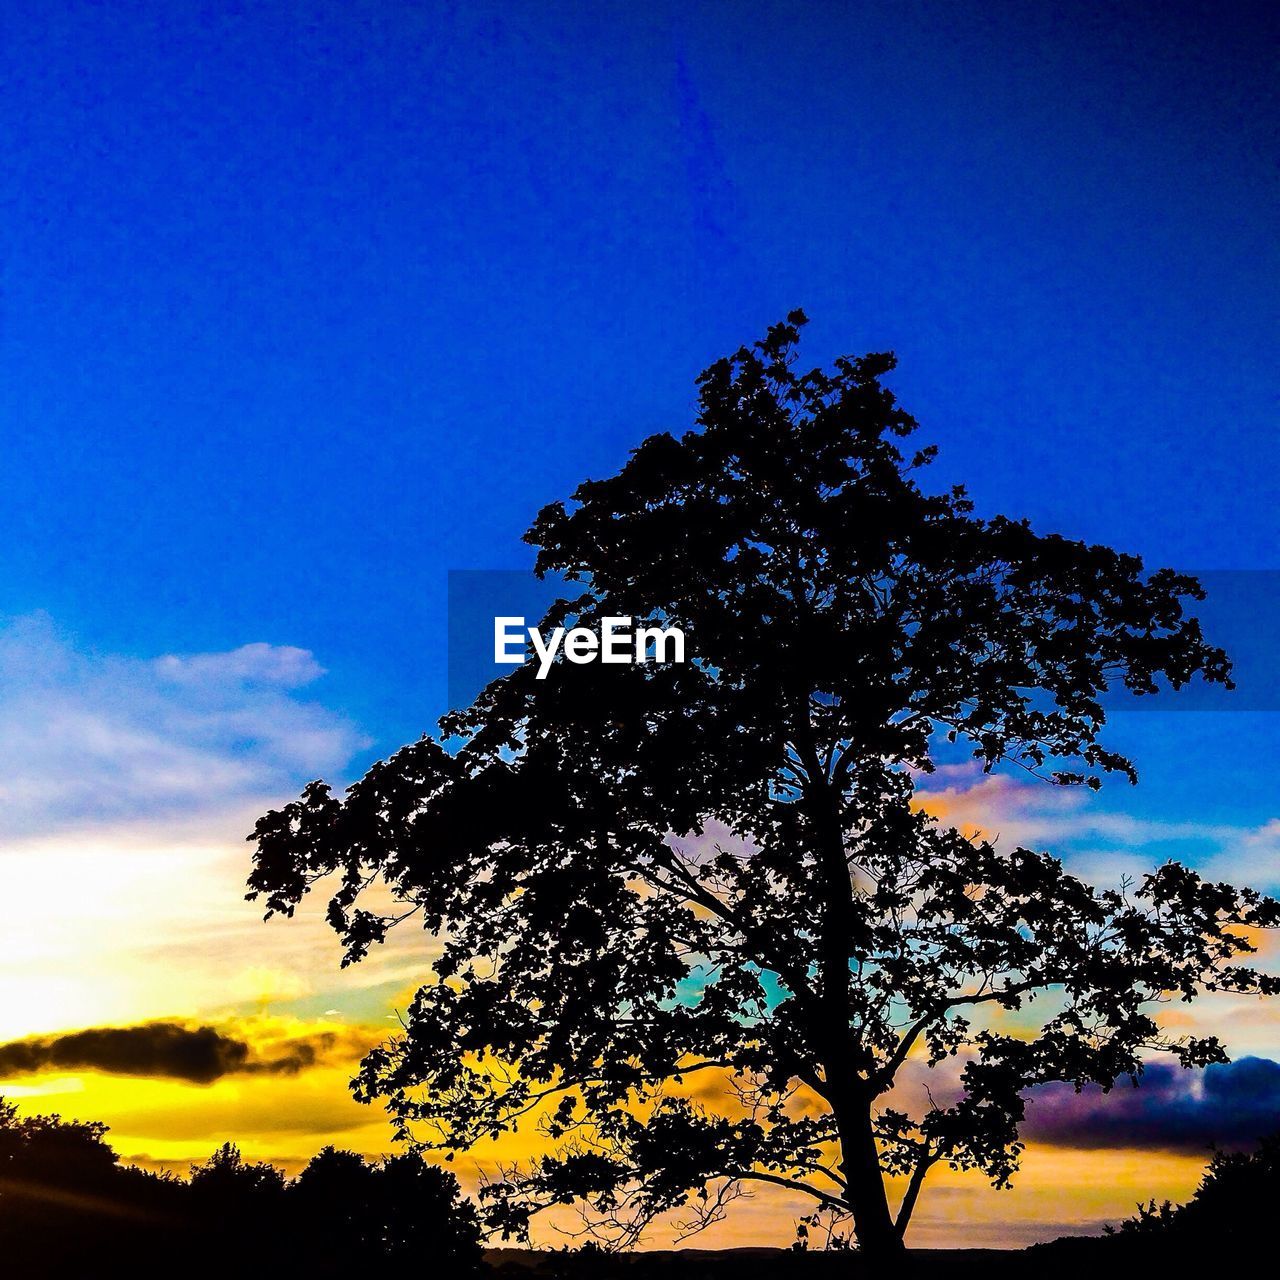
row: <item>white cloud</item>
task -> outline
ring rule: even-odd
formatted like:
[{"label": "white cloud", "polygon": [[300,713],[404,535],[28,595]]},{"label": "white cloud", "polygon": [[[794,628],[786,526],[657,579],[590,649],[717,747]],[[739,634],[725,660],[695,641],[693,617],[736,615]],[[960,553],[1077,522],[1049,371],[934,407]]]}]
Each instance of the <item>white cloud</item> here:
[{"label": "white cloud", "polygon": [[314,998],[347,1005],[372,987],[408,984],[421,975],[429,944],[411,930],[360,965],[339,973],[340,945],[323,918],[325,891],[308,900],[295,919],[262,924],[262,904],[244,901],[251,851],[244,839],[259,814],[294,797],[305,780],[321,775],[339,783],[363,740],[352,724],[305,694],[323,670],[305,649],[254,643],[223,653],[137,657],[92,653],[39,614],[0,624],[0,1035],[9,1036],[166,1016],[186,1016]]},{"label": "white cloud", "polygon": [[256,642],[228,652],[141,658],[92,653],[76,645],[44,615],[30,615],[0,626],[0,839],[42,834],[110,821],[216,812],[260,798],[288,794],[309,777],[341,770],[363,743],[352,724],[298,692],[324,672],[308,651]]},{"label": "white cloud", "polygon": [[325,673],[309,651],[292,646],[278,646],[257,641],[228,652],[186,655],[166,655],[155,660],[153,665],[162,679],[173,683],[197,687],[207,684],[224,684],[229,680],[251,685],[273,685],[285,688],[294,688],[311,682]]}]

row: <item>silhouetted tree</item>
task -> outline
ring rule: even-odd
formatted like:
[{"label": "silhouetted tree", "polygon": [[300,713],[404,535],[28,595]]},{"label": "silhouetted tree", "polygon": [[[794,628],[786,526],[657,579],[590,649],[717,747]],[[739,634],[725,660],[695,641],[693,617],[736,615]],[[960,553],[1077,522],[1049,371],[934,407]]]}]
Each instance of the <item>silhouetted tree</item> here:
[{"label": "silhouetted tree", "polygon": [[347,1267],[364,1252],[373,1236],[369,1207],[372,1173],[369,1163],[356,1153],[327,1146],[314,1156],[290,1188],[293,1219],[306,1224],[314,1252],[341,1259]]},{"label": "silhouetted tree", "polygon": [[385,1256],[407,1262],[430,1256],[438,1268],[457,1275],[465,1266],[474,1266],[480,1255],[480,1224],[469,1201],[461,1200],[459,1184],[453,1174],[427,1162],[415,1151],[385,1158],[374,1171],[374,1202],[379,1212],[379,1225]]},{"label": "silhouetted tree", "polygon": [[189,1212],[195,1225],[196,1245],[256,1260],[259,1265],[270,1264],[279,1253],[287,1257],[293,1240],[282,1243],[284,1210],[285,1174],[270,1163],[245,1161],[236,1144],[224,1143],[205,1163],[191,1167],[189,1183]]},{"label": "silhouetted tree", "polygon": [[[658,664],[519,666],[427,736],[374,767],[339,801],[321,781],[257,823],[250,896],[287,915],[319,879],[338,874],[328,913],[353,962],[411,914],[441,940],[433,978],[413,999],[402,1035],[368,1055],[354,1087],[360,1099],[385,1098],[401,1133],[453,1153],[539,1113],[554,1152],[488,1187],[490,1223],[520,1235],[541,1207],[581,1200],[610,1222],[614,1242],[629,1243],[656,1214],[681,1206],[705,1223],[745,1184],[765,1182],[807,1193],[818,1212],[851,1218],[864,1251],[897,1253],[926,1173],[941,1161],[1006,1184],[1017,1166],[1024,1089],[1052,1079],[1109,1086],[1159,1048],[1191,1066],[1224,1059],[1217,1040],[1161,1036],[1152,1006],[1208,990],[1274,991],[1273,983],[1237,961],[1250,947],[1240,927],[1275,924],[1276,903],[1166,864],[1126,891],[1096,891],[1043,852],[997,849],[932,821],[914,801],[914,779],[947,752],[971,752],[985,769],[1017,766],[1057,784],[1096,787],[1108,772],[1136,778],[1132,763],[1102,742],[1104,693],[1228,679],[1229,665],[1182,606],[1202,596],[1194,579],[1003,518],[978,519],[961,489],[930,495],[916,481],[934,450],[903,451],[916,425],[881,382],[893,359],[875,354],[799,375],[794,368],[800,313],[703,373],[697,430],[647,439],[620,472],[542,510],[530,532],[539,571],[563,573],[582,593],[554,607],[543,628],[621,617],[684,629],[691,662]],[[911,1055],[932,1067],[958,1057],[963,1083],[910,1116],[890,1092]],[[1039,994],[1043,1011],[1035,1034],[1006,1034],[982,1012],[1021,1009]],[[717,1110],[687,1095],[690,1080],[723,1076],[737,1097]],[[381,879],[401,906],[392,916],[360,906],[361,892]],[[894,1214],[886,1174],[906,1179]]]},{"label": "silhouetted tree", "polygon": [[106,1126],[97,1122],[64,1121],[59,1115],[20,1116],[14,1105],[0,1099],[0,1171],[5,1195],[16,1195],[19,1189],[33,1189],[46,1185],[78,1186],[86,1189],[104,1187],[117,1169],[118,1157],[105,1140]]},{"label": "silhouetted tree", "polygon": [[426,1163],[418,1153],[404,1153],[372,1165],[356,1154],[327,1147],[317,1154],[288,1189],[291,1216],[316,1260],[338,1275],[381,1261],[415,1262],[429,1256],[436,1271],[452,1276],[472,1273],[480,1260],[480,1226],[472,1204],[461,1198],[458,1182],[451,1173]]},{"label": "silhouetted tree", "polygon": [[101,1269],[103,1256],[126,1257],[144,1236],[152,1248],[161,1249],[183,1222],[180,1197],[188,1189],[175,1179],[120,1165],[116,1154],[105,1141],[106,1126],[96,1122],[65,1121],[58,1115],[19,1116],[17,1109],[0,1098],[0,1257],[13,1274],[52,1276],[92,1274]]}]

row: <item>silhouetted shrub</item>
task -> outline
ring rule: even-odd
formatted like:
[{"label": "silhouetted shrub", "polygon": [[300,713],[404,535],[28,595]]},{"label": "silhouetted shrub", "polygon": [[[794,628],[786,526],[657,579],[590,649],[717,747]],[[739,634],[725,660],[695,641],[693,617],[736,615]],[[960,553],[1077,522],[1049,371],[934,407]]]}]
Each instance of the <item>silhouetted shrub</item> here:
[{"label": "silhouetted shrub", "polygon": [[1165,1239],[1177,1247],[1211,1246],[1237,1257],[1242,1250],[1257,1253],[1274,1241],[1276,1227],[1271,1215],[1280,1199],[1280,1133],[1266,1138],[1251,1152],[1215,1152],[1200,1184],[1189,1203],[1179,1206],[1150,1204],[1140,1207],[1136,1216],[1123,1222],[1117,1234],[1122,1238]]},{"label": "silhouetted shrub", "polygon": [[1059,1240],[1032,1250],[1044,1257],[1072,1257],[1093,1265],[1094,1260],[1161,1260],[1183,1268],[1200,1259],[1263,1260],[1274,1252],[1275,1222],[1271,1216],[1280,1197],[1280,1133],[1262,1140],[1255,1150],[1244,1152],[1215,1151],[1194,1196],[1184,1205],[1151,1202],[1137,1206],[1137,1213],[1103,1238]]},{"label": "silhouetted shrub", "polygon": [[105,1125],[62,1120],[58,1115],[22,1117],[0,1098],[0,1254],[11,1273],[47,1276],[88,1274],[105,1256],[125,1257],[145,1238],[153,1248],[175,1239],[184,1220],[183,1200],[189,1189],[178,1179],[119,1165],[116,1153],[105,1143]]}]

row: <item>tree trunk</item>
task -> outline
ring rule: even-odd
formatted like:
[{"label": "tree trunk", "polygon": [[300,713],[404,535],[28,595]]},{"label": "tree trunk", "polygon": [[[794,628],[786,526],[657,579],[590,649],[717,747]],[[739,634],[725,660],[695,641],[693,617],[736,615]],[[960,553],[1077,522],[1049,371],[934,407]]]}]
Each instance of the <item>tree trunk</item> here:
[{"label": "tree trunk", "polygon": [[841,1165],[846,1184],[845,1198],[853,1213],[855,1233],[860,1250],[869,1258],[881,1259],[900,1256],[904,1251],[904,1243],[891,1215],[877,1148],[872,1128],[869,1104],[850,1101],[846,1107],[855,1114],[842,1115],[839,1107],[836,1116],[841,1143]]},{"label": "tree trunk", "polygon": [[841,1166],[845,1181],[845,1200],[852,1212],[858,1246],[866,1257],[875,1259],[896,1258],[904,1252],[903,1240],[890,1212],[871,1119],[871,1094],[857,1082],[850,1044],[850,950],[856,939],[852,888],[839,797],[828,782],[810,742],[803,753],[810,782],[807,794],[817,836],[817,846],[826,890],[820,944],[820,1003],[825,1024],[818,1036],[826,1051],[821,1056],[841,1147]]}]

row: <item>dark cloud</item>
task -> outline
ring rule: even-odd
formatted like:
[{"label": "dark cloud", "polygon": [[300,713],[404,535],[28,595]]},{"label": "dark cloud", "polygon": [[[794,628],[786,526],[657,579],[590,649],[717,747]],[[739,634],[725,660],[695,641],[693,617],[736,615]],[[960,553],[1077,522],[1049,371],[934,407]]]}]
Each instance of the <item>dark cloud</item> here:
[{"label": "dark cloud", "polygon": [[230,1074],[293,1075],[314,1065],[333,1044],[336,1037],[328,1032],[273,1043],[260,1052],[247,1040],[206,1025],[192,1025],[168,1020],[125,1027],[91,1028],[53,1036],[37,1037],[0,1044],[0,1078],[59,1070],[90,1070],[136,1076],[174,1078],[204,1085]]},{"label": "dark cloud", "polygon": [[1024,1138],[1045,1144],[1083,1148],[1138,1148],[1201,1152],[1211,1145],[1234,1147],[1248,1145],[1265,1135],[1280,1131],[1280,1063],[1264,1058],[1247,1058],[1194,1071],[1163,1063],[1150,1065],[1135,1088],[1126,1078],[1107,1093],[1093,1086],[1078,1094],[1067,1084],[1042,1085],[1031,1093]]}]

